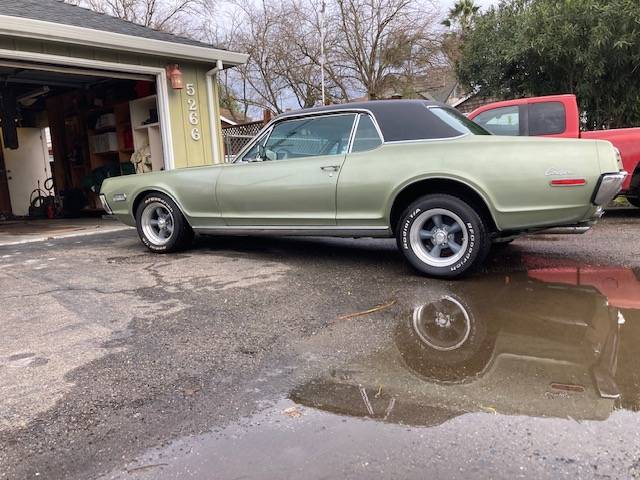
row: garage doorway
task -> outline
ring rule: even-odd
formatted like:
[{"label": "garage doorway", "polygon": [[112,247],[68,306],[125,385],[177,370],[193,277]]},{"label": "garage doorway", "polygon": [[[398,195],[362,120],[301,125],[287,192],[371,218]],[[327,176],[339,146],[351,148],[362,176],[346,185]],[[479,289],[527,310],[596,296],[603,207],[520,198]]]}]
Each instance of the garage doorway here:
[{"label": "garage doorway", "polygon": [[168,169],[165,130],[158,100],[157,77],[153,75],[125,73],[13,61],[0,61],[0,114],[2,162],[0,168],[0,213],[9,213],[14,217],[73,217],[103,214],[98,196],[102,181],[108,177]]}]

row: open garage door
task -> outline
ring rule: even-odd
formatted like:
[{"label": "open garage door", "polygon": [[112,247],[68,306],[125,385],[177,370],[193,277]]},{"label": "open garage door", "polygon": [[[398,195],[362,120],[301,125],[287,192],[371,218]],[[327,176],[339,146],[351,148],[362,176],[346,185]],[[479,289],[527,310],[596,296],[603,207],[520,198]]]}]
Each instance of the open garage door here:
[{"label": "open garage door", "polygon": [[3,161],[0,170],[0,188],[9,190],[0,194],[0,209],[12,208],[0,214],[19,216],[80,216],[102,213],[97,194],[104,178],[161,170],[170,167],[166,127],[158,100],[157,76],[34,63],[0,59],[0,120]]}]

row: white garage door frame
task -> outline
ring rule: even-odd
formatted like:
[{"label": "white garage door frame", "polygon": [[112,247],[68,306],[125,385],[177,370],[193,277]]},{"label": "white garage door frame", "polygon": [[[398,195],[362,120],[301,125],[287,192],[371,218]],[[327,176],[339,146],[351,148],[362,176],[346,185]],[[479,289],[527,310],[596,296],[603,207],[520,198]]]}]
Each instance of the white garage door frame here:
[{"label": "white garage door frame", "polygon": [[15,66],[17,61],[21,67],[45,71],[54,71],[58,73],[65,73],[82,74],[90,76],[102,76],[106,78],[117,78],[138,80],[146,79],[150,76],[154,77],[156,82],[158,111],[163,149],[163,161],[165,170],[175,169],[175,159],[174,155],[169,104],[169,94],[165,69],[160,67],[152,67],[132,64],[109,62],[77,57],[70,57],[58,55],[2,49],[0,49],[0,65],[9,66]]}]

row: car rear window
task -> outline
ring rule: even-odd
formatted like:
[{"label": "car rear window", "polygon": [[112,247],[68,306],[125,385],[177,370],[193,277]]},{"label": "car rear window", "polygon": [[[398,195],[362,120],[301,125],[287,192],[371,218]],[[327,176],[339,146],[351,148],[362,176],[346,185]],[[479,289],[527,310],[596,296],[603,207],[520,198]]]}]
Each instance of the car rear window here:
[{"label": "car rear window", "polygon": [[426,102],[408,101],[401,103],[394,103],[390,101],[377,104],[373,102],[371,108],[381,129],[385,142],[390,142],[441,139],[457,137],[464,134],[489,135],[487,131],[469,120],[457,110],[443,106],[430,106]]},{"label": "car rear window", "polygon": [[458,135],[468,134],[479,135],[491,135],[488,131],[479,125],[470,120],[465,116],[456,110],[451,108],[431,107],[429,110],[454,130],[458,132]]}]

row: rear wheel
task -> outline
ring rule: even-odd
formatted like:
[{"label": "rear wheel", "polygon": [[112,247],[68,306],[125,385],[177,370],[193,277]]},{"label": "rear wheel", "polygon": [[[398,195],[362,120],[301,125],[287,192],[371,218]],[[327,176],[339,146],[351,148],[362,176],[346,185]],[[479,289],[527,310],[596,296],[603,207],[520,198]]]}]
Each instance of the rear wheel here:
[{"label": "rear wheel", "polygon": [[458,277],[468,273],[485,259],[490,247],[490,242],[487,230],[481,218],[473,208],[458,197],[442,194],[435,194],[421,197],[405,210],[397,227],[397,243],[408,262],[420,273],[437,277],[449,278]]},{"label": "rear wheel", "polygon": [[179,250],[187,247],[193,239],[193,231],[173,200],[163,193],[152,193],[145,196],[140,203],[136,212],[136,225],[139,236],[143,244],[150,250],[156,253],[167,253]]}]

